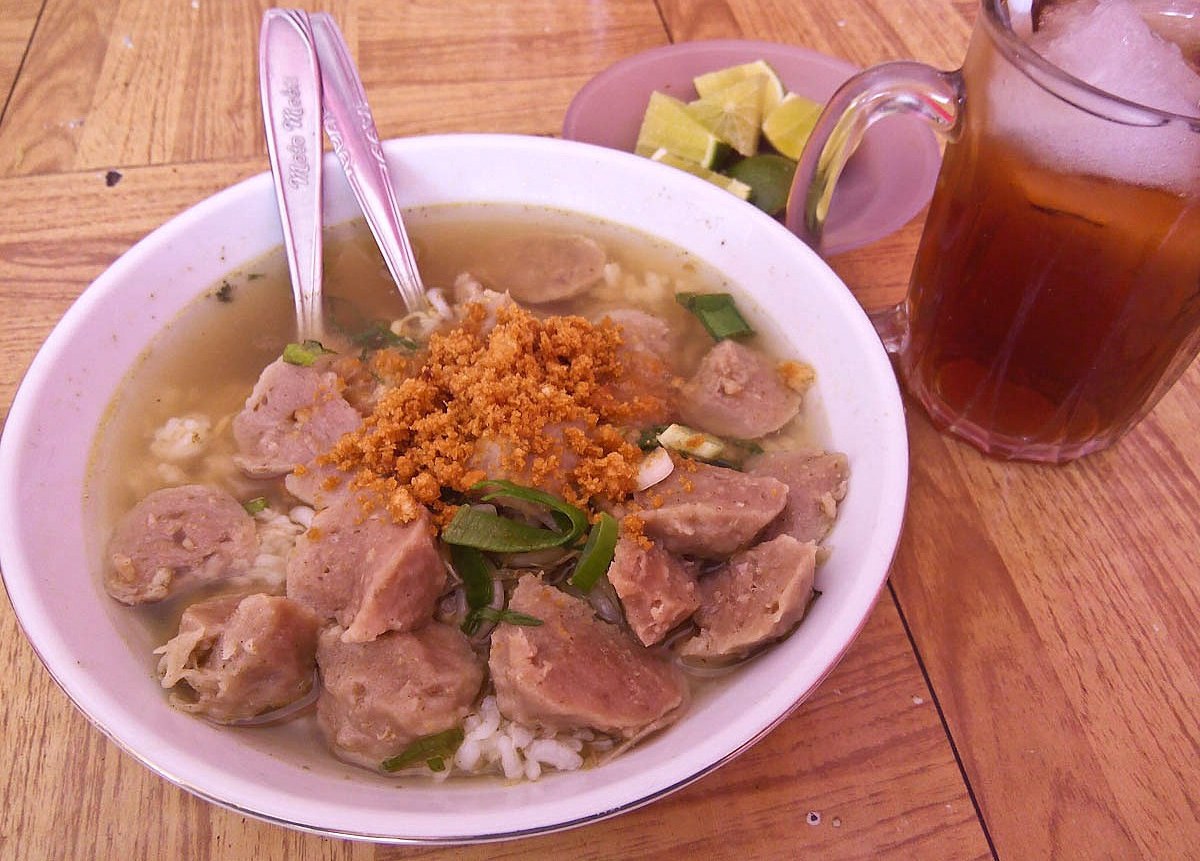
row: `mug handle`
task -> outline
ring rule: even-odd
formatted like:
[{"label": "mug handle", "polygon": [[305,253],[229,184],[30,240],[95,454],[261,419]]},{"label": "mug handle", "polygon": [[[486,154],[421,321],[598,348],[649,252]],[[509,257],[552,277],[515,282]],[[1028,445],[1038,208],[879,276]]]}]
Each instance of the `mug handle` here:
[{"label": "mug handle", "polygon": [[[874,66],[851,77],[833,95],[818,120],[798,163],[787,204],[786,223],[789,229],[819,253],[835,185],[867,129],[878,120],[896,113],[912,113],[926,120],[935,133],[945,141],[953,141],[960,131],[964,97],[961,71],[944,72],[914,61],[897,61]],[[888,352],[897,351],[907,325],[905,308],[903,300],[890,307],[868,313]]]}]

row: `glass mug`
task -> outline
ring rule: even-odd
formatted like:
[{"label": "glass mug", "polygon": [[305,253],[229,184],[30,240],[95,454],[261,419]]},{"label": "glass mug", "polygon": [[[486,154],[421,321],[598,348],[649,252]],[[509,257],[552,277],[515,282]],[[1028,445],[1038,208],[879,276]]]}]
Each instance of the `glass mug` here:
[{"label": "glass mug", "polygon": [[818,250],[834,183],[866,128],[875,120],[895,112],[914,112],[926,119],[948,142],[905,299],[897,306],[871,315],[908,388],[937,425],[997,457],[1062,463],[1109,446],[1138,422],[1185,369],[1200,347],[1200,120],[1117,98],[1072,77],[1033,51],[1018,33],[1030,29],[1015,0],[983,0],[962,69],[943,73],[916,62],[899,62],[873,67],[850,79],[829,102],[800,161],[789,205],[788,225]]}]

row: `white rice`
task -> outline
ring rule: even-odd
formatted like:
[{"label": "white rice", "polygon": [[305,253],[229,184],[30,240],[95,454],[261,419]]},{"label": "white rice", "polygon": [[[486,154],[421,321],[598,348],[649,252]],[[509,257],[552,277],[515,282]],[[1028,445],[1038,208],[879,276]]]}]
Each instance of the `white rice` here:
[{"label": "white rice", "polygon": [[150,447],[151,453],[162,462],[176,463],[193,459],[204,453],[213,437],[211,420],[207,416],[200,414],[190,414],[183,416],[170,418],[155,431]]},{"label": "white rice", "polygon": [[581,753],[585,743],[594,740],[591,732],[561,733],[532,729],[501,716],[494,696],[489,695],[483,699],[477,711],[467,716],[464,722],[464,740],[453,759],[452,767],[437,774],[447,777],[452,770],[473,774],[499,773],[509,780],[537,780],[546,768],[562,771],[571,771],[580,768],[584,761]]},{"label": "white rice", "polygon": [[265,508],[254,515],[259,542],[259,551],[247,576],[281,592],[285,586],[287,560],[298,538],[308,527],[314,513],[312,509],[305,506],[297,506],[285,514],[270,508]]},{"label": "white rice", "polygon": [[634,273],[626,271],[619,262],[610,261],[602,268],[602,280],[592,289],[592,295],[598,299],[626,306],[654,309],[669,301],[678,290],[687,289],[688,285],[676,283],[670,276],[654,271],[645,271],[640,278]]}]

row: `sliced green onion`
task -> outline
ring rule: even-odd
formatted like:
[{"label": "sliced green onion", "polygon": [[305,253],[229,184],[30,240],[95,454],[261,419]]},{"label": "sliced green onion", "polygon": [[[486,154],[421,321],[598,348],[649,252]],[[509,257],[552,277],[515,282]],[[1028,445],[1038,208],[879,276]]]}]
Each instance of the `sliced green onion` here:
[{"label": "sliced green onion", "polygon": [[463,581],[468,607],[474,609],[490,605],[494,597],[493,568],[484,555],[474,547],[458,545],[451,545],[450,550],[454,568]]},{"label": "sliced green onion", "polygon": [[391,347],[401,347],[408,350],[416,350],[420,347],[419,343],[409,338],[397,334],[392,331],[388,323],[381,321],[375,321],[368,328],[350,337],[353,344],[360,347],[366,352]]},{"label": "sliced green onion", "polygon": [[475,611],[474,615],[479,619],[499,623],[503,622],[514,625],[534,627],[543,625],[542,620],[527,614],[507,609],[499,610],[489,607],[483,607]]},{"label": "sliced green onion", "polygon": [[317,340],[306,340],[302,343],[290,343],[285,346],[282,355],[283,361],[295,365],[307,367],[312,365],[321,355],[335,352],[326,348]]},{"label": "sliced green onion", "polygon": [[382,762],[381,767],[384,771],[393,772],[420,763],[426,763],[434,771],[443,770],[445,766],[444,759],[453,756],[465,738],[465,734],[461,726],[457,726],[435,734],[420,737],[414,741],[400,753]]},{"label": "sliced green onion", "polygon": [[588,518],[586,512],[560,498],[546,492],[504,480],[484,480],[472,486],[471,491],[487,491],[482,499],[485,503],[500,498],[512,498],[544,506],[550,510],[551,514],[559,528],[565,535],[562,545],[567,546],[574,544],[588,528]]},{"label": "sliced green onion", "polygon": [[256,497],[243,503],[243,507],[249,514],[253,515],[265,510],[268,506],[268,500],[264,497]]},{"label": "sliced green onion", "polygon": [[561,546],[568,536],[554,531],[531,526],[465,505],[458,508],[453,519],[442,530],[442,540],[448,544],[464,546],[492,552],[524,552]]},{"label": "sliced green onion", "polygon": [[729,338],[741,337],[754,334],[753,330],[739,312],[731,295],[727,293],[710,293],[680,292],[676,294],[676,301],[697,317],[712,337],[718,341]]},{"label": "sliced green onion", "polygon": [[481,551],[473,547],[458,545],[449,545],[453,566],[463,582],[468,612],[461,626],[464,633],[472,634],[478,629],[479,619],[474,611],[488,606],[493,602],[494,594],[493,567]]},{"label": "sliced green onion", "polygon": [[618,535],[618,525],[616,519],[607,513],[601,513],[593,526],[575,569],[569,579],[570,583],[584,593],[589,592],[601,576],[606,573],[613,559]]}]

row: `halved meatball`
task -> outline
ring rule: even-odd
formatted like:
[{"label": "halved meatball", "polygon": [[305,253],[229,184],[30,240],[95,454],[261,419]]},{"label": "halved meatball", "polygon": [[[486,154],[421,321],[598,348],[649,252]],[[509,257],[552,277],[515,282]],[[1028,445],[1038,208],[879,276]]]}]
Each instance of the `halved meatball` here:
[{"label": "halved meatball", "polygon": [[224,491],[199,485],[185,485],[152,492],[119,520],[109,543],[108,554],[110,564],[104,572],[105,588],[113,598],[130,605],[155,602],[198,584],[245,572],[250,567],[257,553],[258,543],[254,521],[239,502]]},{"label": "halved meatball", "polygon": [[734,556],[718,570],[702,578],[699,585],[700,607],[693,617],[701,631],[681,647],[680,654],[709,660],[743,658],[758,648],[787,634],[802,618],[812,598],[817,548],[815,542],[801,543],[788,535],[781,535]]},{"label": "halved meatball", "polygon": [[690,616],[699,606],[695,575],[685,562],[651,541],[646,548],[636,539],[623,534],[618,541],[607,575],[622,603],[627,623],[641,642],[647,646],[655,645],[672,629]]},{"label": "halved meatball", "polygon": [[347,494],[316,514],[308,531],[299,538],[287,564],[287,595],[314,610],[323,620],[336,621],[345,628],[343,636],[347,642],[366,642],[389,630],[404,631],[418,628],[430,621],[446,578],[446,569],[436,548],[432,524],[424,511],[417,520],[397,525],[384,508],[365,512],[357,495]]},{"label": "halved meatball", "polygon": [[778,372],[774,361],[762,354],[732,340],[723,340],[711,349],[702,360],[694,376],[683,386],[679,409],[684,421],[688,424],[716,435],[744,439],[756,439],[779,429],[798,413],[802,399],[800,394],[785,384]]},{"label": "halved meatball", "polygon": [[758,534],[782,511],[788,499],[788,487],[770,476],[752,476],[731,469],[676,458],[676,466],[670,476],[653,486],[634,495],[632,509],[643,522],[645,534],[656,540],[670,552],[704,558],[721,559],[750,545]]},{"label": "halved meatball", "polygon": [[530,304],[540,304],[568,299],[589,289],[601,278],[607,258],[603,248],[591,238],[575,234],[536,233],[491,243],[486,256],[486,263],[480,266],[478,274],[499,291],[506,291],[518,301]]},{"label": "halved meatball", "polygon": [[756,476],[769,476],[784,482],[788,487],[788,503],[763,536],[768,538],[787,533],[800,542],[823,540],[830,531],[837,515],[838,503],[845,497],[849,475],[848,457],[840,453],[828,453],[814,449],[808,450],[769,452],[757,455],[747,463],[747,473]]},{"label": "halved meatball", "polygon": [[466,637],[455,627],[435,622],[411,632],[389,632],[368,643],[345,643],[340,627],[330,627],[321,633],[317,656],[323,686],[317,702],[317,723],[334,753],[345,760],[378,770],[383,761],[401,752],[417,738],[451,729],[467,716],[483,682],[482,659],[476,655]]},{"label": "halved meatball", "polygon": [[674,721],[686,701],[687,685],[681,673],[671,662],[639,645],[620,628],[597,618],[587,603],[541,581],[539,576],[528,574],[521,578],[509,601],[509,609],[540,619],[539,626],[520,626],[502,622],[493,633],[489,663],[501,713],[518,723],[557,730],[589,728],[630,739]]},{"label": "halved meatball", "polygon": [[355,430],[361,422],[361,416],[339,393],[337,375],[331,371],[291,364],[279,359],[265,368],[240,413],[234,418],[232,427],[239,454],[233,459],[245,473],[258,479],[284,476],[299,465],[309,463],[332,446],[343,434]]},{"label": "halved meatball", "polygon": [[170,699],[174,706],[221,723],[249,719],[296,702],[312,691],[319,619],[307,609],[283,597],[255,594],[247,596],[224,596],[196,603],[183,612],[178,634],[157,651],[162,655],[159,666],[163,686],[174,689]]}]

